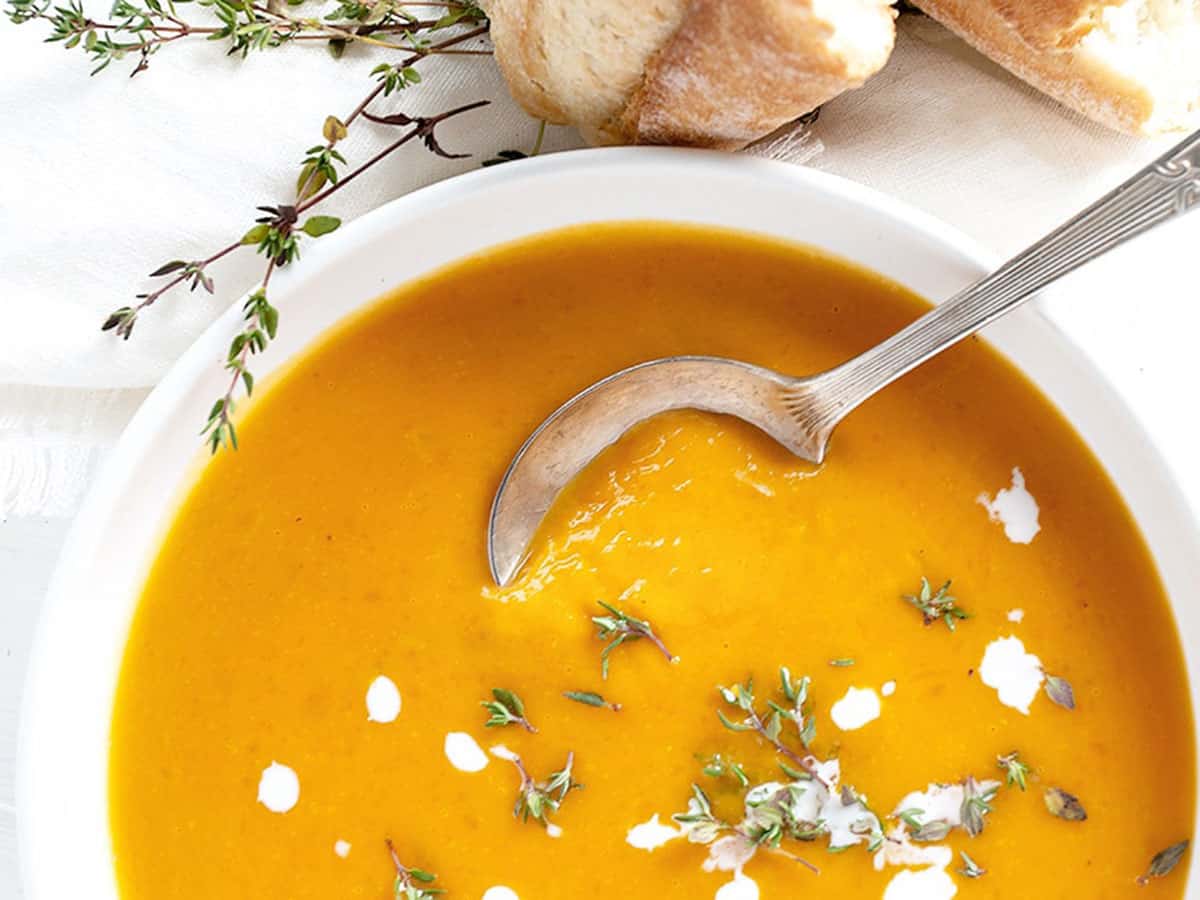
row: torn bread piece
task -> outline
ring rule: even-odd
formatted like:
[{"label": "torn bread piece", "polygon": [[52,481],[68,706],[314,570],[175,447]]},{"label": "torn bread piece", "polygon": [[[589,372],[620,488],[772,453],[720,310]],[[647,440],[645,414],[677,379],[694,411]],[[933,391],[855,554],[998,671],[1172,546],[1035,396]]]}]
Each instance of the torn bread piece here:
[{"label": "torn bread piece", "polygon": [[733,149],[742,147],[863,82],[885,65],[895,42],[894,10],[887,0],[638,0],[490,0],[486,5],[498,62],[514,96],[533,116],[578,127],[589,142],[676,144]]},{"label": "torn bread piece", "polygon": [[917,6],[1028,83],[1092,119],[1126,133],[1148,135],[1200,127],[1200,0],[911,0]]}]

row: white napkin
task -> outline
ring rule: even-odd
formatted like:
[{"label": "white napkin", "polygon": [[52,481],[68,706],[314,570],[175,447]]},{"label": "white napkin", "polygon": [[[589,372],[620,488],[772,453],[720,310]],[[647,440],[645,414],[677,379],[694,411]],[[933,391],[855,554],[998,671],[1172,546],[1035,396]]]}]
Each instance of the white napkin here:
[{"label": "white napkin", "polygon": [[[344,114],[370,89],[369,69],[382,57],[366,48],[352,48],[335,61],[318,46],[290,46],[235,60],[205,41],[167,48],[152,58],[150,70],[130,79],[119,63],[92,79],[82,53],[39,41],[45,30],[39,22],[18,26],[0,24],[0,285],[0,382],[93,387],[152,385],[204,327],[257,277],[262,262],[245,251],[213,268],[218,293],[171,293],[140,318],[135,336],[126,343],[98,330],[106,314],[152,284],[145,276],[166,259],[202,257],[247,229],[255,205],[289,200],[303,150],[318,142],[325,114]],[[1008,76],[929,20],[905,15],[899,45],[887,69],[865,87],[827,105],[801,153],[811,164],[879,188],[946,218],[997,250],[1010,251],[1113,183],[1157,150],[1154,143],[1123,138],[1087,123]],[[414,145],[332,199],[328,212],[349,218],[428,182],[472,168],[497,149],[530,147],[536,126],[510,99],[490,58],[459,57],[430,60],[419,88],[379,103],[379,110],[435,111],[482,97],[494,103],[445,127],[445,145],[476,154],[470,161],[438,160]],[[388,136],[385,126],[356,127],[342,148],[350,160],[359,160]],[[550,129],[547,151],[579,145],[569,129]]]}]

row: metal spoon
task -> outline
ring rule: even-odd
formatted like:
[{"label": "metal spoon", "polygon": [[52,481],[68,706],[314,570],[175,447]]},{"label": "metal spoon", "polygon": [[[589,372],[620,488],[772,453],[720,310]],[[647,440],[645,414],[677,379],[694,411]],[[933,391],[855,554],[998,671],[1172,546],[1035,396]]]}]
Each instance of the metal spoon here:
[{"label": "metal spoon", "polygon": [[536,530],[558,493],[591,461],[636,423],[665,411],[690,408],[732,415],[754,424],[798,456],[817,464],[823,461],[833,429],[847,414],[891,382],[1025,302],[1047,285],[1111,249],[1200,203],[1200,135],[1198,131],[1107,195],[985,277],[950,298],[884,342],[832,370],[810,377],[794,377],[732,359],[681,356],[649,361],[614,374],[584,390],[555,411],[522,445],[504,476],[492,505],[487,542],[492,575],[501,587],[511,581],[523,563]]}]

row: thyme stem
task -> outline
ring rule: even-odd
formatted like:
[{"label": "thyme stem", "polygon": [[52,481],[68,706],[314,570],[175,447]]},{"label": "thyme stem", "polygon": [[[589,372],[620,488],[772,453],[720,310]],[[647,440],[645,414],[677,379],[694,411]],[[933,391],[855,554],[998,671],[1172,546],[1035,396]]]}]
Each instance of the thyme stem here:
[{"label": "thyme stem", "polygon": [[[337,182],[310,198],[297,205],[296,209],[297,213],[302,213],[324,200],[395,151],[415,138],[429,135],[437,125],[452,117],[489,105],[489,100],[479,100],[426,119],[404,135],[377,153],[367,161],[345,175]],[[356,113],[364,114],[365,107]]]}]

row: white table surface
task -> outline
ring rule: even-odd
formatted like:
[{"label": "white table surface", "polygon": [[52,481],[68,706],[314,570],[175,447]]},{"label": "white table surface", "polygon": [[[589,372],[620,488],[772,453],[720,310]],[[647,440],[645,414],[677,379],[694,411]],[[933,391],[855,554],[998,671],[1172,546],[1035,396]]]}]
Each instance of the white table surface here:
[{"label": "white table surface", "polygon": [[[931,26],[918,24],[915,36],[897,53],[889,78],[828,106],[817,129],[825,149],[812,165],[872,184],[950,221],[998,253],[1011,253],[1097,193],[1096,180],[1114,184],[1113,169],[1131,171],[1155,149],[1087,129],[967,51],[936,49],[947,70],[930,72],[929,58],[916,56],[912,44],[944,43]],[[43,387],[0,383],[0,898],[20,898],[13,801],[13,766],[21,690],[39,607],[65,535],[89,482],[147,390],[96,390],[85,387]],[[1200,272],[1200,216],[1170,224],[1076,275],[1060,292],[1041,302],[1045,312],[1096,360],[1151,433],[1195,509],[1200,509],[1200,430],[1193,393],[1200,315],[1196,286]],[[948,145],[936,122],[962,123],[976,103],[963,86],[971,76],[995,80],[988,96],[1003,96],[991,115],[992,133],[984,143]],[[1031,117],[1043,114],[1065,125],[1054,132],[1053,147],[1037,144]],[[929,103],[912,103],[910,80],[924,72],[938,92]],[[874,160],[865,165],[863,148],[877,148]],[[980,145],[996,155],[980,163]],[[1005,153],[1021,165],[1004,165]],[[5,272],[0,265],[0,297]]]}]

